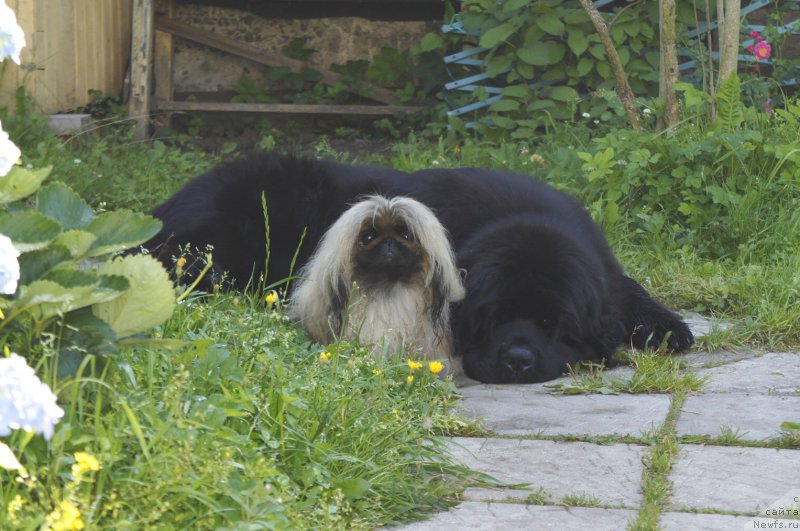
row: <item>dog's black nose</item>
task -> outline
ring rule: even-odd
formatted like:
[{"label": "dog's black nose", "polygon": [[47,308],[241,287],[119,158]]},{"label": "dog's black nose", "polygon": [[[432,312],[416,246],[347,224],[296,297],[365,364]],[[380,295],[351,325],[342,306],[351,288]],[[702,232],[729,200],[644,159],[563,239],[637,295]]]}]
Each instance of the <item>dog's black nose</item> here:
[{"label": "dog's black nose", "polygon": [[527,371],[533,367],[536,361],[536,355],[529,347],[520,345],[512,345],[502,353],[501,359],[502,363],[511,371],[518,374]]}]

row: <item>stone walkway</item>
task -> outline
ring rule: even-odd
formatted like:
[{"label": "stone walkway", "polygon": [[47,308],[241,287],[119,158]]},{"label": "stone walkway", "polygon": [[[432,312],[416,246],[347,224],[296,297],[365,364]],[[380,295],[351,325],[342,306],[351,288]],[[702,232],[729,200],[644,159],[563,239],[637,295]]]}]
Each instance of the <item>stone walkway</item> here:
[{"label": "stone walkway", "polygon": [[[482,418],[491,438],[455,438],[451,441],[456,458],[473,469],[483,471],[508,484],[529,484],[525,489],[468,489],[461,504],[426,521],[402,527],[406,531],[479,529],[492,530],[623,530],[636,523],[643,496],[643,469],[653,448],[644,441],[658,431],[672,407],[670,394],[629,394],[553,395],[545,385],[571,381],[567,378],[545,384],[515,385],[468,385],[462,388],[464,414],[469,418]],[[668,477],[672,489],[658,527],[669,530],[800,529],[800,519],[786,519],[800,511],[800,450],[767,448],[768,442],[781,436],[781,422],[800,422],[800,353],[696,353],[685,356],[691,370],[708,379],[701,393],[690,395],[680,409],[674,431],[680,443]],[[692,441],[736,435],[737,444],[728,446]],[[696,335],[702,335],[709,325],[696,318],[691,320]],[[606,374],[624,376],[631,370],[623,366]]]}]

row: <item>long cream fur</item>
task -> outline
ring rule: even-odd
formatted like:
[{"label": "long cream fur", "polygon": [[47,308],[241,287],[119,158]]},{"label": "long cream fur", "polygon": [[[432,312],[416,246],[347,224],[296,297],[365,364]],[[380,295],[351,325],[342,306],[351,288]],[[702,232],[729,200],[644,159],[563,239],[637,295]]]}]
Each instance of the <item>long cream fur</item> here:
[{"label": "long cream fur", "polygon": [[[428,358],[450,358],[452,345],[449,321],[449,304],[464,298],[464,289],[447,233],[432,211],[422,204],[410,198],[372,195],[350,207],[328,230],[319,243],[312,257],[299,273],[300,278],[289,304],[289,315],[298,320],[312,338],[320,342],[329,342],[338,337],[357,340],[361,344],[371,346],[375,355],[400,353]],[[368,292],[353,275],[353,256],[358,236],[364,221],[380,215],[402,220],[427,256],[427,268],[419,282],[408,284],[395,283],[385,289],[378,289]],[[434,311],[434,293],[443,303],[438,312]]]}]

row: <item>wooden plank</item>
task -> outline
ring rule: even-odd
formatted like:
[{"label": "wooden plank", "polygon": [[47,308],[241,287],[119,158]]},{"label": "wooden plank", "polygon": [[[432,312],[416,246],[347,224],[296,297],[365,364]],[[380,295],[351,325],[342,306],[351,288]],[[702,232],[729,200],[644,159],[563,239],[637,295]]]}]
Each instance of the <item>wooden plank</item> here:
[{"label": "wooden plank", "polygon": [[[309,68],[310,64],[280,55],[263,51],[227,36],[197,28],[180,22],[159,17],[156,21],[156,29],[223,51],[230,53],[267,66],[286,66],[296,73],[304,68]],[[383,103],[390,103],[394,97],[393,91],[371,85],[365,85],[370,88],[371,94],[358,94],[364,97]],[[341,78],[340,74],[327,69],[316,67],[311,67],[320,72],[323,82],[328,85],[333,85]]]},{"label": "wooden plank", "polygon": [[149,119],[151,108],[151,86],[153,46],[154,0],[134,0],[133,7],[131,55],[131,94],[129,104],[129,116],[135,120],[134,132],[135,138],[142,139],[148,137]]},{"label": "wooden plank", "polygon": [[416,106],[382,105],[332,105],[310,104],[273,104],[251,103],[211,102],[158,101],[155,108],[159,111],[201,111],[224,112],[275,113],[310,114],[374,115],[393,115],[402,113],[410,114],[420,111],[424,107]]},{"label": "wooden plank", "polygon": [[[154,68],[154,94],[156,101],[170,101],[174,99],[173,78],[173,41],[172,34],[160,30],[155,33]],[[173,0],[162,0],[159,11],[166,20],[170,20],[174,15],[174,4]]]}]

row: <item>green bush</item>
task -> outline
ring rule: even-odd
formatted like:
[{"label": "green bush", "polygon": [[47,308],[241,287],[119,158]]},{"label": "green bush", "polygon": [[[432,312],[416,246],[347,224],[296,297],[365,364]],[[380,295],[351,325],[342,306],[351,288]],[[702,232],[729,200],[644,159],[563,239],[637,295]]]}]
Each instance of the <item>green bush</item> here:
[{"label": "green bush", "polygon": [[112,260],[110,256],[146,241],[160,230],[160,222],[148,216],[124,210],[95,214],[89,206],[65,184],[56,182],[40,187],[51,172],[50,168],[34,170],[16,166],[0,180],[0,233],[8,237],[19,254],[20,279],[16,292],[8,296],[0,296],[0,308],[5,316],[0,321],[0,342],[16,351],[42,354],[41,344],[47,335],[60,374],[74,374],[87,354],[113,354],[116,350],[116,340],[151,328],[169,317],[175,305],[172,283],[160,263],[148,256],[129,256]]}]

